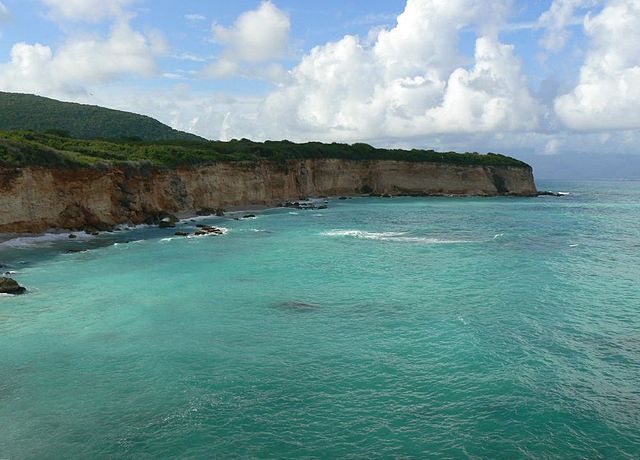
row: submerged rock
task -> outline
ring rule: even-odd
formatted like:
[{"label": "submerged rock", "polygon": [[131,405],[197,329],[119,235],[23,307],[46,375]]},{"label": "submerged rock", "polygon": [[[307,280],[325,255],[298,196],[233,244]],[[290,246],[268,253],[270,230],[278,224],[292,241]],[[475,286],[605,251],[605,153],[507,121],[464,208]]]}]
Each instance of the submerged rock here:
[{"label": "submerged rock", "polygon": [[548,191],[542,191],[537,193],[538,196],[548,196],[561,197],[566,195],[566,194],[558,192]]},{"label": "submerged rock", "polygon": [[247,219],[248,218],[254,218],[257,216],[254,214],[246,214],[248,215],[244,215],[243,218]]},{"label": "submerged rock", "polygon": [[286,302],[281,302],[277,305],[279,308],[288,309],[302,310],[319,308],[319,306],[315,304],[307,302],[301,301],[284,301]]},{"label": "submerged rock", "polygon": [[24,294],[27,289],[21,286],[13,279],[4,277],[0,277],[0,293],[6,294],[17,295]]},{"label": "submerged rock", "polygon": [[194,233],[195,236],[216,235],[223,235],[224,231],[221,229],[216,227],[205,225],[204,224],[201,228]]},{"label": "submerged rock", "polygon": [[175,236],[183,236],[185,237],[189,235],[189,233],[180,231],[179,231],[175,233]]},{"label": "submerged rock", "polygon": [[337,199],[341,200],[345,200],[349,199],[345,196],[342,196]]}]

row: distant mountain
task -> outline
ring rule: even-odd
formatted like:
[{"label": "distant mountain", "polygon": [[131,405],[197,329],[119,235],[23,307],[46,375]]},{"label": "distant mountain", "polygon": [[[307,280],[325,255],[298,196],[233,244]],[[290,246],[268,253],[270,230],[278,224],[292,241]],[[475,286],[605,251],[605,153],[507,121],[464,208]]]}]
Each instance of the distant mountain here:
[{"label": "distant mountain", "polygon": [[0,130],[31,130],[41,132],[55,132],[59,134],[67,133],[73,137],[84,139],[115,139],[138,138],[146,141],[203,140],[198,136],[176,130],[150,117],[142,115],[95,106],[60,101],[35,95],[0,92]]}]

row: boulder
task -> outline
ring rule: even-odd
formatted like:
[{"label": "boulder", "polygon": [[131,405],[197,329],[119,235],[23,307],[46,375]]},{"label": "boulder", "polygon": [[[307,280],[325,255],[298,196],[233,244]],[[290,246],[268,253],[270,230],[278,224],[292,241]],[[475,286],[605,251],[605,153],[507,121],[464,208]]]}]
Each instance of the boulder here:
[{"label": "boulder", "polygon": [[168,221],[174,223],[180,222],[179,221],[178,217],[172,214],[163,211],[158,216],[160,221]]},{"label": "boulder", "polygon": [[70,239],[74,239],[77,238],[77,235],[76,235],[72,233],[73,234],[69,234],[68,238]]},{"label": "boulder", "polygon": [[254,214],[246,214],[248,215],[244,215],[243,218],[254,218],[257,216]]},{"label": "boulder", "polygon": [[173,228],[176,226],[175,222],[171,222],[168,217],[160,221],[158,225],[160,229],[161,228]]},{"label": "boulder", "polygon": [[6,294],[17,295],[24,294],[26,291],[26,289],[18,284],[15,280],[10,278],[2,277],[0,279],[0,293]]},{"label": "boulder", "polygon": [[347,200],[348,198],[344,196],[342,196],[337,199],[341,200]]},{"label": "boulder", "polygon": [[214,215],[216,212],[216,210],[212,208],[202,208],[196,212],[196,215],[199,216],[205,216]]}]

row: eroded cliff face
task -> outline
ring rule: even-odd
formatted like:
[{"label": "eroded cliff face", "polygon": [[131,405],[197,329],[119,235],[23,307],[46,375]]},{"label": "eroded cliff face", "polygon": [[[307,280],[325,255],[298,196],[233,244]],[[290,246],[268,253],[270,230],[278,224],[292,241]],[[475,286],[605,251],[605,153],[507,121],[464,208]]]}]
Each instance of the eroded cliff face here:
[{"label": "eroded cliff face", "polygon": [[504,166],[477,166],[395,161],[351,161],[326,159],[322,160],[291,160],[284,164],[263,161],[226,163],[200,167],[180,168],[174,170],[158,169],[113,168],[106,170],[86,169],[0,168],[0,232],[35,233],[54,228],[79,229],[89,226],[101,228],[123,223],[143,223],[155,219],[160,212],[173,212],[234,206],[265,205],[270,206],[282,201],[307,196],[357,195],[366,190],[378,193],[437,194],[490,196],[506,194],[528,196],[537,193],[531,169],[526,167]]}]

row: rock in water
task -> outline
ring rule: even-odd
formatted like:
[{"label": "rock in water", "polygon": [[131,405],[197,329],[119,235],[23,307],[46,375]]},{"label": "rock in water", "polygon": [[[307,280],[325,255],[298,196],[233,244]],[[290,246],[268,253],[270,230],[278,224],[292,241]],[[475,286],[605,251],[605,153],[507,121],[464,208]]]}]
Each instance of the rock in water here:
[{"label": "rock in water", "polygon": [[18,284],[15,280],[10,278],[2,277],[0,279],[0,293],[7,294],[18,295],[26,293],[26,289]]}]

